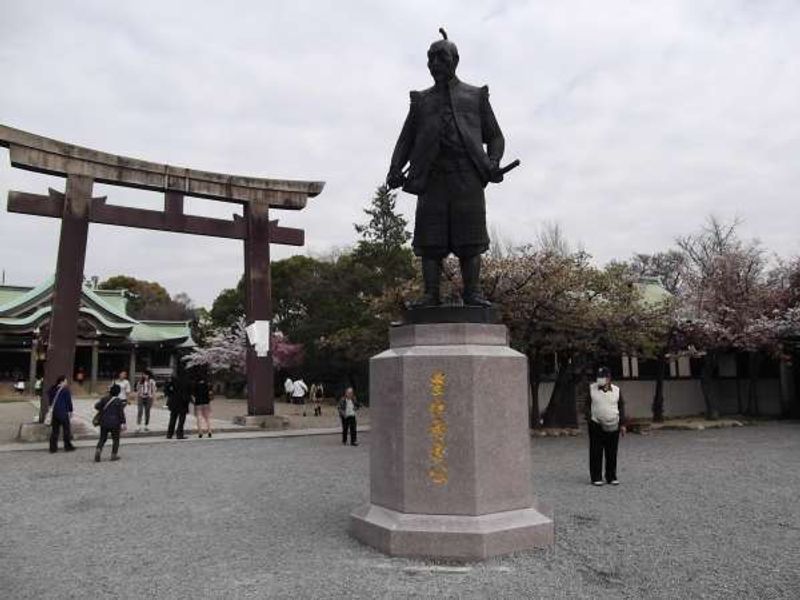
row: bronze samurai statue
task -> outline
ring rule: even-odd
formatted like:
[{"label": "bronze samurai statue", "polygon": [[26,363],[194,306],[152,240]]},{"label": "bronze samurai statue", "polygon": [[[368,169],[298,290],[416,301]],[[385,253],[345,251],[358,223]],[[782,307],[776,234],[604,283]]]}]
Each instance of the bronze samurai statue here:
[{"label": "bronze samurai statue", "polygon": [[500,183],[505,173],[519,164],[517,160],[503,168],[499,167],[506,143],[490,104],[488,86],[476,87],[460,81],[455,73],[459,60],[458,48],[448,39],[444,29],[439,29],[444,39],[433,42],[428,51],[428,68],[436,84],[428,89],[410,92],[410,108],[392,156],[386,184],[393,189],[402,187],[404,191],[418,196],[412,245],[416,255],[421,257],[425,295],[411,305],[417,307],[440,305],[440,276],[442,260],[451,253],[458,257],[463,281],[462,299],[465,305],[485,307],[492,305],[481,293],[480,284],[481,255],[489,249],[486,221],[484,189],[489,182]]}]

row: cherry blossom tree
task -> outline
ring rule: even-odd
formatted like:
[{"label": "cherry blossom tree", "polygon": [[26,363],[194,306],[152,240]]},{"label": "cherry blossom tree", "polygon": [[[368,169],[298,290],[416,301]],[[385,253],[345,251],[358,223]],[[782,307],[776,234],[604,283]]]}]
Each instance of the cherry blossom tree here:
[{"label": "cherry blossom tree", "polygon": [[[243,382],[246,378],[246,354],[248,342],[245,327],[245,320],[240,318],[232,328],[219,328],[214,333],[207,337],[205,346],[197,348],[183,359],[187,368],[205,368],[211,373],[228,382]],[[273,332],[271,336],[271,349],[273,361],[276,368],[284,369],[294,367],[302,361],[303,351],[302,345],[292,343],[280,332]]]}]

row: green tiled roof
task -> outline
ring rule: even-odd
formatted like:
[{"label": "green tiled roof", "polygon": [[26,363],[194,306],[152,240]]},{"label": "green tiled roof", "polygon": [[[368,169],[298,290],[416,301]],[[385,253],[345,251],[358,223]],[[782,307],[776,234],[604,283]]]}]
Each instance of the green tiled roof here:
[{"label": "green tiled roof", "polygon": [[[94,322],[101,333],[106,335],[127,337],[129,342],[135,344],[165,343],[182,347],[194,347],[194,343],[188,321],[139,321],[126,314],[127,298],[123,290],[95,290],[84,287],[82,291],[80,313],[82,317]],[[45,321],[50,318],[54,280],[52,276],[35,288],[16,286],[0,286],[0,333],[18,334],[31,332]]]},{"label": "green tiled roof", "polygon": [[0,316],[9,316],[19,312],[24,312],[27,307],[32,307],[43,297],[52,294],[52,288],[54,284],[54,276],[51,276],[39,285],[13,297],[10,301],[4,304],[0,305]]},{"label": "green tiled roof", "polygon": [[0,308],[11,302],[32,289],[29,287],[9,286],[3,285],[0,288]]},{"label": "green tiled roof", "polygon": [[181,321],[176,322],[168,321],[140,321],[134,328],[131,334],[131,339],[137,342],[176,342],[180,343],[191,339],[191,334],[189,326],[189,322]]},{"label": "green tiled roof", "polygon": [[127,310],[128,298],[126,290],[115,290],[93,289],[92,292],[104,300],[108,304],[114,307],[118,311],[124,314],[127,314]]}]

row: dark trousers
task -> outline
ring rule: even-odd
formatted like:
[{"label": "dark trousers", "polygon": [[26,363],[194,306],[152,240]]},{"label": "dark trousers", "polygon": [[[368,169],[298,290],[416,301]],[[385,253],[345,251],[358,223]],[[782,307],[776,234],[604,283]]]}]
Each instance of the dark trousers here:
[{"label": "dark trousers", "polygon": [[355,444],[357,440],[356,416],[344,417],[339,416],[342,424],[342,443],[347,444],[348,431],[349,431],[351,444]]},{"label": "dark trousers", "polygon": [[53,415],[51,422],[50,451],[53,452],[57,452],[59,433],[63,428],[63,438],[64,448],[68,449],[72,448],[70,423],[68,417],[62,420]]},{"label": "dark trousers", "polygon": [[617,456],[619,437],[619,428],[615,431],[604,431],[600,425],[590,420],[589,425],[590,448],[589,450],[590,474],[591,482],[602,481],[602,474],[603,458],[605,454],[605,479],[607,483],[617,479],[616,469],[617,463]]},{"label": "dark trousers", "polygon": [[[180,438],[184,437],[184,426],[186,418],[186,413],[184,412],[170,411],[170,417],[168,425],[167,437],[172,437],[174,433],[177,433],[177,437]],[[176,429],[176,422],[177,424],[177,432]]]},{"label": "dark trousers", "polygon": [[97,452],[101,452],[110,434],[112,439],[112,455],[117,455],[118,453],[120,441],[120,427],[111,428],[101,427],[100,432],[100,437],[97,446]]}]

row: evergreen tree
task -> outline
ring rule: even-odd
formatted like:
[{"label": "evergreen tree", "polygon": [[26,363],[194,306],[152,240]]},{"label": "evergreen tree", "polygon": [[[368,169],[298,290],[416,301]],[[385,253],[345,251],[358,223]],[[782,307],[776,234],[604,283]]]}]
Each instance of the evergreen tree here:
[{"label": "evergreen tree", "polygon": [[409,241],[411,235],[406,229],[408,222],[404,217],[396,212],[396,204],[397,194],[393,192],[385,184],[378,187],[369,207],[363,210],[370,218],[366,224],[355,224],[355,230],[362,238],[357,247],[362,248],[367,246],[373,249],[377,249],[387,253],[403,246]]},{"label": "evergreen tree", "polygon": [[361,238],[352,255],[354,261],[367,269],[362,283],[364,293],[373,296],[381,295],[387,288],[396,286],[413,277],[413,255],[407,243],[412,236],[407,229],[408,222],[404,217],[396,212],[396,204],[397,194],[390,191],[386,185],[381,185],[376,191],[369,207],[363,209],[369,219],[366,223],[353,225]]}]

